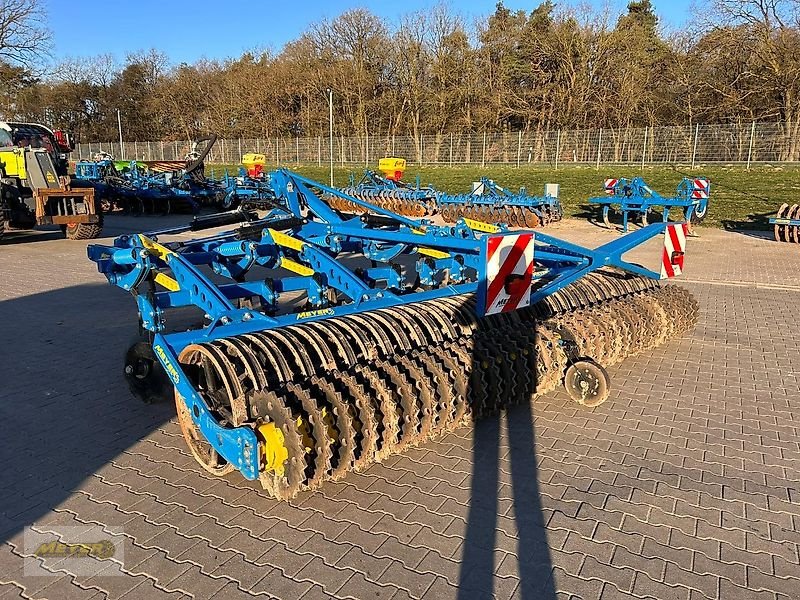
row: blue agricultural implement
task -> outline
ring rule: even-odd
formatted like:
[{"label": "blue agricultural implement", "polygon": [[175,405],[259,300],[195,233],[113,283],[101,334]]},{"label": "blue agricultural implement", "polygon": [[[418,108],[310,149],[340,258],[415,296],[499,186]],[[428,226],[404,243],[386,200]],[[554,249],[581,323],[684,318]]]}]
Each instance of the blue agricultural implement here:
[{"label": "blue agricultural implement", "polygon": [[[524,227],[534,227],[561,219],[563,213],[558,197],[558,187],[555,183],[546,185],[544,196],[530,196],[524,187],[515,193],[484,177],[474,184],[470,193],[450,194],[439,191],[430,186],[421,187],[419,177],[413,185],[400,180],[406,168],[406,160],[397,158],[384,158],[378,163],[381,174],[368,169],[357,184],[352,176],[350,185],[342,190],[346,194],[406,216],[423,217],[439,213],[446,222],[455,222],[462,217],[478,220]],[[332,196],[331,201],[335,207],[353,212],[363,212],[362,208]]]},{"label": "blue agricultural implement", "polygon": [[524,187],[515,192],[502,187],[486,177],[482,177],[479,182],[474,182],[472,193],[455,195],[441,193],[436,196],[436,202],[440,213],[445,221],[454,222],[463,217],[484,221],[522,227],[535,227],[562,219],[563,212],[559,199],[559,186],[555,184],[546,184],[543,196],[530,196]]},{"label": "blue agricultural implement", "polygon": [[656,207],[662,208],[663,222],[668,223],[670,208],[681,208],[683,213],[682,220],[690,224],[700,223],[707,215],[711,186],[710,180],[704,177],[694,178],[684,178],[679,184],[673,197],[664,197],[649,187],[641,177],[630,179],[606,179],[604,185],[606,196],[589,198],[588,203],[602,206],[602,218],[605,225],[610,228],[609,211],[614,208],[622,212],[623,221],[622,232],[628,232],[629,212],[638,215],[643,226],[647,225],[649,212]]},{"label": "blue agricultural implement", "polygon": [[220,182],[205,177],[204,161],[216,140],[216,135],[196,140],[184,163],[173,164],[173,170],[163,170],[170,163],[159,163],[152,168],[146,164],[133,160],[120,169],[120,163],[110,155],[103,153],[96,155],[92,161],[81,161],[76,164],[76,179],[94,188],[106,213],[117,209],[134,214],[147,212],[154,213],[198,212],[202,205],[221,204],[228,191]]},{"label": "blue agricultural implement", "polygon": [[278,202],[274,191],[271,187],[268,174],[263,171],[267,159],[263,154],[249,153],[242,157],[243,168],[240,168],[238,176],[232,178],[227,172],[220,183],[227,190],[219,207],[227,210],[241,207],[245,210],[271,210]]},{"label": "blue agricultural implement", "polygon": [[[288,498],[461,425],[474,417],[491,414],[564,384],[573,400],[594,407],[608,397],[609,381],[604,367],[685,333],[697,319],[697,304],[684,288],[659,284],[660,277],[680,274],[685,246],[685,225],[657,223],[591,250],[538,232],[517,231],[466,219],[445,227],[402,216],[282,169],[269,175],[277,202],[270,213],[256,221],[231,213],[197,219],[189,226],[117,238],[112,245],[90,245],[87,254],[110,283],[134,294],[145,339],[128,349],[124,372],[132,391],[147,400],[174,394],[180,425],[191,452],[206,471],[219,476],[237,469],[247,480],[257,480],[275,497]],[[660,273],[627,261],[623,255],[662,234]],[[229,230],[191,239],[186,233],[244,218],[250,222]],[[324,199],[333,197],[366,210],[358,215],[337,211]]]},{"label": "blue agricultural implement", "polygon": [[[419,177],[414,184],[401,181],[401,177],[405,169],[405,159],[381,159],[379,164],[382,174],[372,170],[366,170],[362,178],[357,183],[351,173],[350,185],[340,190],[348,195],[405,216],[422,217],[434,214],[437,210],[436,198],[439,193],[431,186],[421,186]],[[363,212],[364,208],[355,204],[350,204],[335,195],[329,198],[334,207],[353,212]]]},{"label": "blue agricultural implement", "polygon": [[800,205],[796,204],[791,205],[784,203],[779,209],[775,218],[770,218],[768,222],[774,226],[774,234],[776,241],[800,243]]}]

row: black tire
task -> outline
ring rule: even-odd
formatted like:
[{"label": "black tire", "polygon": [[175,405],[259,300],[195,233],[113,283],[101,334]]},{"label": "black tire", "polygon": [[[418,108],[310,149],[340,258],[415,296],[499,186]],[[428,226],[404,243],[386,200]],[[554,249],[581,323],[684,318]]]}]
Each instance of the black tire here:
[{"label": "black tire", "polygon": [[74,240],[82,240],[95,239],[99,237],[103,228],[103,216],[102,212],[98,212],[99,221],[95,223],[81,223],[66,225],[62,225],[61,228],[67,239]]},{"label": "black tire", "polygon": [[708,200],[706,200],[705,203],[700,203],[696,209],[692,212],[691,219],[691,224],[698,224],[704,221],[708,214]]}]

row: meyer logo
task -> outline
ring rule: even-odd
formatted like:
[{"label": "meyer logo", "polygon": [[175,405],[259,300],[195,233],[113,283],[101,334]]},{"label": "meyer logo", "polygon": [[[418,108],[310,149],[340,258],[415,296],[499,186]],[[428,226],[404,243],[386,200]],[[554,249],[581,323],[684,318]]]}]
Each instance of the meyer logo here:
[{"label": "meyer logo", "polygon": [[335,314],[333,309],[330,308],[326,309],[322,309],[298,313],[296,318],[299,320],[315,317],[322,316],[332,316]]},{"label": "meyer logo", "polygon": [[101,540],[97,542],[87,543],[63,543],[58,541],[54,541],[41,543],[34,553],[35,556],[42,558],[74,558],[91,556],[100,559],[107,559],[113,557],[116,551],[115,545],[109,540]]},{"label": "meyer logo", "polygon": [[166,353],[160,345],[155,345],[154,350],[157,355],[164,365],[167,372],[173,381],[177,385],[180,381],[180,375],[167,356]]}]

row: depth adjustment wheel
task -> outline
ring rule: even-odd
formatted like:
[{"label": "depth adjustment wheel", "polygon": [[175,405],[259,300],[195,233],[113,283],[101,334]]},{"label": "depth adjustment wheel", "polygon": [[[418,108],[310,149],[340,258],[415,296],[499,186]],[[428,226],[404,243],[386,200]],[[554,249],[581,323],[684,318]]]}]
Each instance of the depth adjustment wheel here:
[{"label": "depth adjustment wheel", "polygon": [[564,377],[564,385],[565,389],[572,399],[583,406],[590,407],[598,406],[608,399],[610,387],[610,378],[606,370],[598,363],[590,359],[582,359],[569,364]]},{"label": "depth adjustment wheel", "polygon": [[132,394],[147,404],[168,401],[172,394],[173,386],[162,366],[156,357],[150,344],[144,341],[133,344],[128,350],[125,357],[124,376]]}]

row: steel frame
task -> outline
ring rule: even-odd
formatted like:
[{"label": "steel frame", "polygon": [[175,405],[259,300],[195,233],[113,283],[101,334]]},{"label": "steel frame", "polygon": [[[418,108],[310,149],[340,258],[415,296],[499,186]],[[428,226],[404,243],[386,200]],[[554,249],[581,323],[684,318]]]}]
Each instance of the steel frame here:
[{"label": "steel frame", "polygon": [[[135,294],[142,327],[153,335],[153,350],[200,430],[217,452],[251,480],[258,477],[257,441],[253,430],[248,427],[222,428],[179,365],[178,356],[188,345],[306,322],[449,296],[477,293],[480,305],[486,278],[486,245],[490,236],[510,234],[506,228],[463,219],[452,226],[436,226],[427,221],[404,217],[283,169],[270,174],[270,184],[282,206],[258,221],[250,221],[243,227],[188,241],[160,242],[159,238],[219,224],[212,217],[206,222],[114,239],[113,246],[89,245],[87,253],[110,283]],[[625,253],[665,231],[665,224],[650,225],[592,250],[535,231],[535,274],[531,302],[536,302],[601,267],[613,266],[658,280],[661,274],[622,259]],[[303,291],[311,309],[286,313],[237,308],[236,299],[258,296],[263,306],[277,308],[281,294]],[[174,309],[189,306],[201,309],[207,321],[203,328],[167,333],[167,315]],[[366,208],[374,214],[354,217],[333,211],[315,192],[335,196]],[[245,275],[255,266],[284,270],[292,275],[246,281]],[[401,256],[416,257],[413,285],[392,261]],[[353,269],[345,263],[354,253],[371,260],[371,268]],[[226,283],[213,283],[208,270]]]},{"label": "steel frame", "polygon": [[[683,178],[677,187],[675,197],[664,197],[650,187],[640,176],[632,179],[624,179],[612,180],[615,184],[606,186],[607,196],[588,198],[588,204],[603,205],[602,219],[607,228],[612,228],[609,219],[609,212],[611,207],[618,206],[623,216],[622,232],[628,232],[629,213],[639,213],[643,225],[647,225],[647,215],[653,207],[663,207],[663,223],[669,222],[669,212],[671,208],[682,208],[684,212],[684,220],[690,224],[693,218],[702,219],[706,216],[710,192],[710,181],[705,178]],[[697,191],[694,181],[700,179],[707,182],[705,198],[693,197]]]}]

